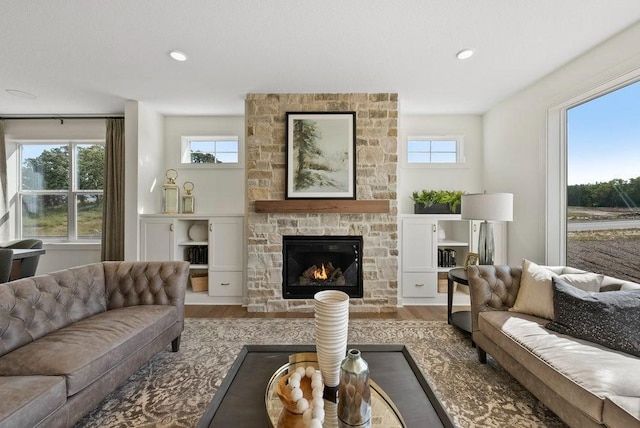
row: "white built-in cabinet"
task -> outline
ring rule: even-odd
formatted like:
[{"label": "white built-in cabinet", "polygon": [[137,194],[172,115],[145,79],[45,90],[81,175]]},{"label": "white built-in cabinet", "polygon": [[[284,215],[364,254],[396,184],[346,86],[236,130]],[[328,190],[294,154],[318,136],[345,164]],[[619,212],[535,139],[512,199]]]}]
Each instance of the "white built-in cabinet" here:
[{"label": "white built-in cabinet", "polygon": [[[426,215],[409,215],[401,216],[401,251],[400,256],[401,276],[401,298],[404,304],[438,304],[446,302],[446,294],[438,293],[438,273],[446,272],[455,267],[462,267],[468,252],[477,252],[480,221],[461,220],[460,215]],[[496,250],[495,259],[495,264],[506,264],[506,223],[495,223],[494,228],[494,238]],[[452,262],[455,253],[455,266]]]},{"label": "white built-in cabinet", "polygon": [[179,215],[143,215],[140,219],[140,259],[148,261],[183,260],[190,261],[191,275],[208,274],[208,290],[204,292],[193,292],[190,284],[187,290],[186,304],[242,304],[244,289],[244,217],[239,215],[235,216],[200,216],[181,214]]}]

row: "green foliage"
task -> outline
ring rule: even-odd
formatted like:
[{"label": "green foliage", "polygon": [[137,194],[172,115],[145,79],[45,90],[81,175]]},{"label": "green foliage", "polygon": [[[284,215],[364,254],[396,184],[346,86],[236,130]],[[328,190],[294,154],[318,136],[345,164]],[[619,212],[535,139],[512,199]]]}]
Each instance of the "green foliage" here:
[{"label": "green foliage", "polygon": [[78,190],[102,190],[104,185],[105,151],[104,145],[77,146],[77,161],[78,169],[77,174]]},{"label": "green foliage", "polygon": [[589,184],[583,184],[567,186],[567,202],[569,206],[596,207],[621,207],[636,208],[640,203],[640,176],[629,180],[615,179],[608,182]]},{"label": "green foliage", "polygon": [[35,158],[26,159],[23,169],[23,188],[30,190],[50,190],[54,189],[59,190],[68,188],[70,174],[69,167],[69,155],[67,146],[63,146],[43,151],[41,155]]},{"label": "green foliage", "polygon": [[191,164],[201,164],[222,163],[212,154],[199,151],[191,152]]},{"label": "green foliage", "polygon": [[426,207],[431,206],[434,204],[447,204],[452,212],[456,212],[461,203],[461,197],[466,192],[462,191],[432,190],[428,190],[424,189],[424,190],[413,192],[411,198],[415,203],[422,205]]}]

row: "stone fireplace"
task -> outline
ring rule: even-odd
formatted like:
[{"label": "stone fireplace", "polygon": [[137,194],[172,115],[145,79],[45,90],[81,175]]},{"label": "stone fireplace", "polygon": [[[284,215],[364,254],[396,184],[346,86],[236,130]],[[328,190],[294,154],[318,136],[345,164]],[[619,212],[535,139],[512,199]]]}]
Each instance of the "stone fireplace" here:
[{"label": "stone fireplace", "polygon": [[296,236],[283,236],[283,282],[282,287],[284,299],[312,299],[315,293],[324,290],[330,289],[343,291],[353,298],[363,298],[362,259],[362,244],[363,240],[361,236]]},{"label": "stone fireplace", "polygon": [[[357,94],[248,94],[245,107],[246,127],[247,216],[247,307],[249,312],[313,311],[313,298],[307,296],[283,298],[284,266],[283,237],[304,236],[341,236],[362,237],[361,269],[362,277],[362,297],[351,297],[349,310],[363,312],[391,312],[397,310],[398,261],[397,202],[397,93]],[[293,111],[325,112],[356,111],[356,201],[351,201],[350,209],[325,209],[333,205],[330,200],[323,204],[310,204],[308,209],[291,211],[256,212],[256,201],[285,201],[285,115]],[[358,210],[358,203],[388,201],[388,209],[381,211]]]}]

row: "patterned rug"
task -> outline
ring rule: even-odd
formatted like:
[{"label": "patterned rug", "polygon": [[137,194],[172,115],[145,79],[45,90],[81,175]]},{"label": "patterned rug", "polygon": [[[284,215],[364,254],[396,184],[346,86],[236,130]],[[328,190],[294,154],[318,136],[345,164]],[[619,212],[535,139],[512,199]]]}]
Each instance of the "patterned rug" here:
[{"label": "patterned rug", "polygon": [[[314,344],[314,319],[197,319],[187,318],[180,351],[174,354],[168,349],[149,361],[124,384],[110,395],[92,412],[76,424],[76,428],[95,427],[194,427],[208,406],[213,396],[244,344]],[[456,425],[460,427],[565,427],[560,420],[489,357],[486,366],[478,362],[475,348],[470,347],[470,338],[445,322],[422,321],[370,320],[355,319],[349,321],[349,344],[405,344]]]}]

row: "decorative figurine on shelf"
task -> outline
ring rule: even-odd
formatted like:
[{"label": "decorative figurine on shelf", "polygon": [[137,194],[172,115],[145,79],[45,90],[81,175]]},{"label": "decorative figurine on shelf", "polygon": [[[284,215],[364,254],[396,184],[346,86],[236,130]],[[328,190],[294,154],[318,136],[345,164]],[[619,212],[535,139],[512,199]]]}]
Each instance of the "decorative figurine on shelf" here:
[{"label": "decorative figurine on shelf", "polygon": [[179,189],[176,183],[176,179],[178,175],[177,171],[174,169],[167,169],[166,174],[167,181],[162,187],[162,212],[165,213],[174,214],[179,213]]},{"label": "decorative figurine on shelf", "polygon": [[192,193],[194,188],[194,184],[190,181],[186,181],[183,186],[185,193],[182,198],[182,212],[188,214],[193,214],[195,211],[195,198]]}]

